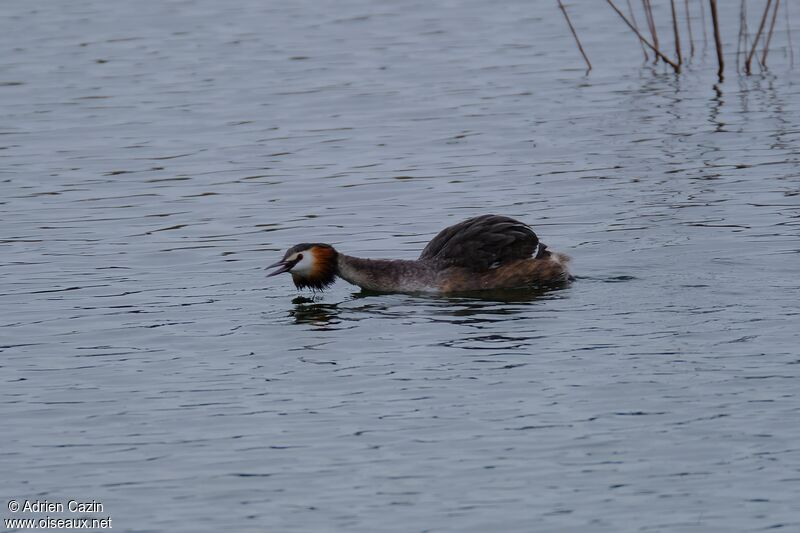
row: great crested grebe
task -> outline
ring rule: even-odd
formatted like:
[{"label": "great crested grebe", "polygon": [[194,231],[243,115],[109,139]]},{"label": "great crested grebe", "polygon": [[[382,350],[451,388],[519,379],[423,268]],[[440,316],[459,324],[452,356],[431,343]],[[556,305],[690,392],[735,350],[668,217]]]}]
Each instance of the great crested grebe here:
[{"label": "great crested grebe", "polygon": [[571,278],[566,266],[570,258],[564,254],[548,251],[529,226],[512,218],[496,215],[482,215],[464,221],[444,229],[431,240],[416,260],[365,259],[349,256],[339,252],[330,245],[321,243],[301,243],[287,250],[283,259],[266,268],[278,267],[267,276],[290,272],[296,287],[323,290],[334,282],[337,276],[364,289],[385,292],[426,292],[451,293],[498,289],[512,289],[563,283]]}]

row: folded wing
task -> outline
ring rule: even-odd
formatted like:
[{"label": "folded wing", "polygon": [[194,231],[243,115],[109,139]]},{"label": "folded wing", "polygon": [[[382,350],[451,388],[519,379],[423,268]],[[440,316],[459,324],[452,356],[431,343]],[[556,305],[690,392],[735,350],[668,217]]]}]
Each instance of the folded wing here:
[{"label": "folded wing", "polygon": [[479,271],[493,268],[513,260],[529,258],[536,252],[539,242],[537,236],[530,227],[523,223],[508,217],[497,215],[482,215],[464,221],[444,229],[430,241],[420,255],[419,260],[437,260],[448,266],[457,266]]}]

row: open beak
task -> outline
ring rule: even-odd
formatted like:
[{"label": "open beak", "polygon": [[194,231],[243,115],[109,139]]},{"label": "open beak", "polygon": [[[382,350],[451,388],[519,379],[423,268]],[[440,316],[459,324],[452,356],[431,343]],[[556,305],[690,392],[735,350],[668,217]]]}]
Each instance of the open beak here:
[{"label": "open beak", "polygon": [[288,271],[294,266],[295,262],[282,260],[266,267],[268,269],[278,267],[278,268],[266,276],[269,277],[277,275]]}]

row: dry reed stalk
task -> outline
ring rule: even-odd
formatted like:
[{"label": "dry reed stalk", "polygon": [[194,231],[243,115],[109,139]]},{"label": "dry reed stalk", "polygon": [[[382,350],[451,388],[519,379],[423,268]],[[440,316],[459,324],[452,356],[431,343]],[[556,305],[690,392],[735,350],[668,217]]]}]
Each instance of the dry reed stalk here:
[{"label": "dry reed stalk", "polygon": [[772,2],[772,0],[768,0],[763,14],[762,15],[758,30],[754,39],[752,47],[750,53],[749,53],[745,62],[745,73],[750,76],[751,73],[751,65],[752,59],[754,55],[759,41],[763,31],[766,20],[766,18]]},{"label": "dry reed stalk", "polygon": [[745,0],[741,0],[740,3],[739,30],[737,38],[736,63],[736,69],[739,73],[739,63],[741,51],[742,49],[747,50],[747,44],[746,37],[747,33],[746,14]]},{"label": "dry reed stalk", "polygon": [[645,44],[654,52],[654,54],[668,64],[673,67],[676,72],[680,72],[680,66],[666,56],[655,46],[649,42],[625,16],[611,0],[607,0],[607,2],[637,36]]},{"label": "dry reed stalk", "polygon": [[718,63],[718,78],[721,83],[724,78],[724,61],[721,38],[720,35],[719,25],[716,0],[709,0],[710,8],[712,19]]},{"label": "dry reed stalk", "polygon": [[674,40],[677,62],[680,66],[682,63],[682,59],[680,39],[677,16],[674,0],[670,0],[674,36]]},{"label": "dry reed stalk", "polygon": [[[654,46],[657,50],[659,47],[659,42],[657,33],[657,29],[655,23],[652,11],[650,0],[642,0],[644,10],[646,19],[653,43]],[[656,63],[659,57],[657,53],[653,61]]]},{"label": "dry reed stalk", "polygon": [[[638,29],[638,25],[633,8],[632,7],[630,0],[626,0],[628,8],[629,14],[631,16],[631,20],[634,26]],[[637,41],[641,46],[645,61],[648,61],[649,59],[645,45],[637,38]]]},{"label": "dry reed stalk", "polygon": [[584,59],[587,65],[587,71],[591,70],[592,66],[583,48],[566,10],[561,0],[557,0],[558,5],[563,13],[569,28],[575,40],[580,52]]},{"label": "dry reed stalk", "polygon": [[765,43],[760,62],[762,67],[766,69],[766,60],[768,52],[776,21],[777,12],[780,6],[780,0],[776,0],[775,7],[774,7],[771,21],[769,30],[766,38]]},{"label": "dry reed stalk", "polygon": [[789,19],[790,19],[789,14],[788,6],[789,2],[784,3],[784,8],[786,15],[786,27],[788,43],[790,62],[790,66],[793,67],[794,65],[794,61],[793,46],[791,36],[791,29]]},{"label": "dry reed stalk", "polygon": [[703,36],[704,52],[707,47],[707,35],[706,28],[705,5],[703,0],[700,0],[701,14],[701,23],[703,31]]},{"label": "dry reed stalk", "polygon": [[691,15],[689,5],[689,0],[684,0],[685,15],[686,19],[688,33],[690,44],[690,57],[693,57],[695,52],[695,47],[693,37],[692,27],[691,22]]}]

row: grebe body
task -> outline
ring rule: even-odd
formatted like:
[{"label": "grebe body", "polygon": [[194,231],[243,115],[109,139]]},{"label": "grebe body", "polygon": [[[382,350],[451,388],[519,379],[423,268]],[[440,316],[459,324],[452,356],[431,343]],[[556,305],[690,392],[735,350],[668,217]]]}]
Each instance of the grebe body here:
[{"label": "grebe body", "polygon": [[269,276],[290,272],[297,287],[323,291],[339,277],[364,289],[385,292],[414,292],[457,293],[485,290],[514,289],[563,283],[571,279],[567,266],[570,258],[564,254],[549,251],[529,226],[512,218],[496,215],[482,215],[464,221],[444,229],[431,240],[416,260],[367,259],[344,255],[328,244],[318,243],[303,243],[289,248],[283,259],[267,268],[278,267]]}]

